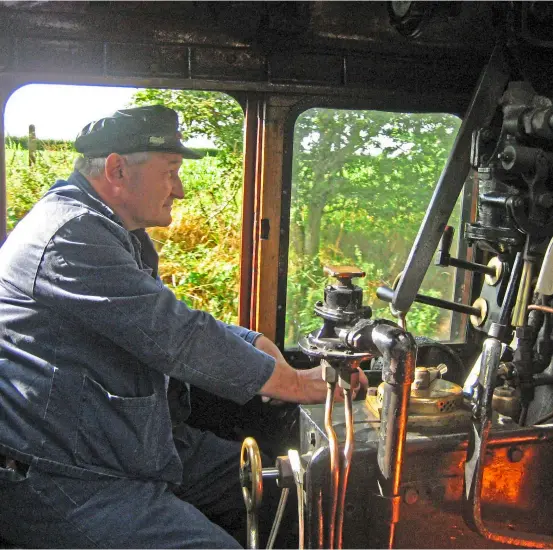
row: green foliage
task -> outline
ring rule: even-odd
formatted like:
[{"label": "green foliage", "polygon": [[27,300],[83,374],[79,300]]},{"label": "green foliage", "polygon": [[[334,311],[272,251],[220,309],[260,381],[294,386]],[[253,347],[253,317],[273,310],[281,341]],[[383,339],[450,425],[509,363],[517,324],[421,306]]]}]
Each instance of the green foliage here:
[{"label": "green foliage", "polygon": [[216,156],[205,157],[198,161],[185,161],[180,175],[185,189],[185,199],[177,203],[173,210],[173,222],[168,229],[157,228],[149,232],[160,245],[160,275],[166,284],[191,307],[208,311],[220,320],[230,323],[237,323],[239,282],[242,171],[243,157],[243,112],[239,104],[227,94],[213,92],[145,89],[135,93],[134,100],[135,105],[162,104],[178,111],[183,139],[202,137],[210,140],[216,148]]},{"label": "green foliage", "polygon": [[[377,315],[387,315],[388,308],[375,297],[375,289],[382,284],[390,286],[403,266],[458,129],[459,121],[456,117],[440,114],[414,114],[324,109],[311,109],[301,114],[296,123],[294,141],[291,223],[288,278],[286,346],[294,346],[299,336],[319,321],[301,311],[306,307],[305,298],[314,294],[321,300],[323,287],[318,279],[307,275],[325,265],[355,265],[366,272],[366,278],[356,282],[363,287],[366,302],[372,305]],[[449,315],[428,306],[414,306],[408,316],[408,323],[413,331],[443,338],[448,338]],[[428,294],[447,295],[452,289],[450,270],[429,270],[424,287]]]},{"label": "green foliage", "polygon": [[[72,142],[64,140],[50,139],[36,139],[36,151],[49,151],[70,150],[74,150]],[[6,139],[6,147],[9,149],[20,148],[28,151],[28,144],[29,140],[28,136],[8,136]]]},{"label": "green foliage", "polygon": [[29,165],[29,155],[21,146],[8,143],[6,149],[7,217],[7,231],[11,231],[17,223],[32,207],[52,185],[56,179],[67,177],[72,172],[72,165],[77,154],[70,145],[63,143],[56,148],[49,151],[37,151],[34,165]]}]

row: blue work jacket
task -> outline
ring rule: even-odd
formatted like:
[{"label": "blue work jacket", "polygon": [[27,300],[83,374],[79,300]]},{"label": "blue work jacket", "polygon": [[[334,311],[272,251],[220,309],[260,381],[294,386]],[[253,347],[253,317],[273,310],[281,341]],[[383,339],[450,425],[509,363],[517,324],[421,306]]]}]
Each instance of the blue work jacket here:
[{"label": "blue work jacket", "polygon": [[180,483],[183,467],[174,447],[167,391],[169,376],[242,404],[252,398],[269,378],[274,368],[274,359],[250,345],[258,334],[240,327],[229,327],[204,312],[188,308],[152,272],[152,265],[145,262],[145,247],[156,254],[145,232],[129,232],[81,174],[74,172],[67,181],[58,181],[16,227],[0,250],[0,453],[48,468],[83,475],[93,473],[123,477],[134,477]]}]

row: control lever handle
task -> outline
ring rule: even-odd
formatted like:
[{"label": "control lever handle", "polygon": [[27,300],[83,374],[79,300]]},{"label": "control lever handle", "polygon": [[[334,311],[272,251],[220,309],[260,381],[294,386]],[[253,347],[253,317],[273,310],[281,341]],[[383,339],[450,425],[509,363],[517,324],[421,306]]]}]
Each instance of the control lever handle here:
[{"label": "control lever handle", "polygon": [[[452,311],[462,313],[480,318],[482,316],[482,312],[479,308],[449,301],[417,293],[415,297],[415,302],[424,304]],[[376,291],[377,297],[384,301],[391,303],[394,295],[394,290],[388,287],[378,287]]]},{"label": "control lever handle", "polygon": [[453,240],[454,232],[454,228],[447,225],[440,241],[438,251],[435,262],[435,265],[444,267],[451,266],[472,271],[493,277],[498,277],[497,269],[499,268],[495,265],[486,265],[468,261],[453,257],[451,257],[450,252]]}]

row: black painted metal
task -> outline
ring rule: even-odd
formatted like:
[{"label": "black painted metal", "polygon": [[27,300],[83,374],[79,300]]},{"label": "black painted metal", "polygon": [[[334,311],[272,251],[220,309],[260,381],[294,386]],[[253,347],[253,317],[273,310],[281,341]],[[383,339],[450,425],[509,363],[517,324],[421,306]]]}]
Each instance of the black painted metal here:
[{"label": "black painted metal", "polygon": [[497,46],[480,80],[443,172],[438,182],[426,214],[414,243],[392,300],[393,307],[399,311],[408,311],[414,301],[451,213],[464,184],[470,168],[469,153],[473,131],[492,118],[509,79],[509,75],[504,65],[502,49]]},{"label": "black painted metal", "polygon": [[[413,302],[425,304],[455,312],[471,315],[480,316],[481,313],[479,309],[468,305],[453,302],[433,297],[420,294],[417,293],[414,298]],[[381,300],[388,302],[393,302],[394,291],[387,287],[378,287],[376,293]]]},{"label": "black painted metal", "polygon": [[[490,35],[486,30],[491,25],[490,6],[467,3],[458,15],[447,20],[430,21],[425,38],[412,43],[401,40],[392,25],[384,2],[165,2],[161,3],[107,2],[66,3],[62,9],[59,2],[11,2],[0,5],[0,72],[43,78],[56,75],[58,79],[85,80],[92,77],[114,79],[157,79],[161,86],[168,80],[225,82],[229,85],[240,83],[258,91],[300,91],[301,87],[326,89],[335,93],[349,89],[354,93],[371,88],[419,95],[447,87],[449,95],[464,96],[476,80],[479,70],[492,46]],[[461,60],[468,54],[475,60],[474,66]]]}]

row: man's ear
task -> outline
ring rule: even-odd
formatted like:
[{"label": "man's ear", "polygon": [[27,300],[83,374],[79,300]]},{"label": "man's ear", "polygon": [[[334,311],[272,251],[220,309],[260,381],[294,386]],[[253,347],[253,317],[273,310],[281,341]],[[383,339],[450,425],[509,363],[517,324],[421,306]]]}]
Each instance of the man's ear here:
[{"label": "man's ear", "polygon": [[106,158],[105,171],[105,175],[112,187],[112,192],[118,192],[122,187],[128,178],[128,168],[122,156],[116,153],[112,153]]}]

